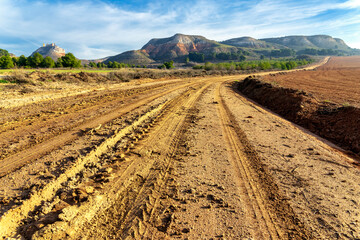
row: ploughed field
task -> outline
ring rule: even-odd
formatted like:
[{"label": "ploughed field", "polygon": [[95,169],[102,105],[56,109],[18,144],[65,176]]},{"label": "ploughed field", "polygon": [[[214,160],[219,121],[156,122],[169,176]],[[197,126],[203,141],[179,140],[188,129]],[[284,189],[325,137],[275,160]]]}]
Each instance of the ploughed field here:
[{"label": "ploughed field", "polygon": [[320,67],[315,70],[277,74],[272,74],[263,78],[264,81],[279,85],[285,87],[301,90],[311,93],[321,101],[332,102],[343,105],[352,105],[360,108],[360,56],[354,56],[352,57],[331,57],[328,63]]},{"label": "ploughed field", "polygon": [[[230,76],[206,76],[174,79],[141,79],[124,83],[90,83],[76,84],[61,82],[50,82],[38,85],[4,85],[0,103],[0,236],[30,239],[353,239],[360,238],[360,211],[358,206],[360,197],[360,172],[356,158],[338,147],[273,113],[242,95],[237,89],[246,75]],[[297,71],[293,76],[324,71],[318,70]],[[322,67],[342,65],[333,59]],[[250,90],[254,77],[243,82]],[[288,76],[292,74],[280,75],[274,72],[275,76]],[[260,81],[260,89],[265,89]]]}]

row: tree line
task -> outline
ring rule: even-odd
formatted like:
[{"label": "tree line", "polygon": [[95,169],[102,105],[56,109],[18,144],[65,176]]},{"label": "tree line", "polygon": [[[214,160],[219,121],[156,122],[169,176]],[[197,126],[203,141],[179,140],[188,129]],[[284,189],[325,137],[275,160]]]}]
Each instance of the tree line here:
[{"label": "tree line", "polygon": [[[140,65],[120,63],[115,61],[113,62],[109,61],[108,63],[101,62],[95,63],[96,62],[91,62],[88,64],[81,65],[81,60],[78,60],[72,53],[68,53],[63,56],[56,61],[55,61],[50,57],[48,56],[44,58],[40,53],[36,53],[32,56],[26,57],[23,54],[19,57],[11,57],[7,50],[0,49],[0,69],[22,68],[78,68],[82,67],[99,68],[146,68],[146,65]],[[172,63],[170,67],[170,62],[165,64],[165,68],[173,68]]]},{"label": "tree line", "polygon": [[192,61],[193,62],[204,62],[207,60],[211,61],[212,60],[216,60],[220,61],[227,60],[240,61],[244,61],[246,60],[246,56],[248,56],[251,54],[247,51],[239,49],[238,52],[230,52],[224,53],[226,52],[217,53],[213,53],[206,55],[203,53],[194,52],[190,52],[187,58],[186,57],[186,62]]},{"label": "tree line", "polygon": [[306,48],[308,49],[300,50],[296,53],[299,54],[306,54],[311,55],[328,56],[344,56],[345,54],[344,52],[340,50],[328,49],[322,49]]},{"label": "tree line", "polygon": [[0,68],[4,69],[8,69],[16,67],[21,68],[53,68],[55,67],[60,68],[64,67],[77,68],[81,67],[81,61],[77,59],[72,53],[68,53],[60,58],[55,62],[52,58],[48,56],[44,58],[40,53],[36,53],[32,56],[26,57],[23,54],[19,57],[12,57],[7,53],[0,57]]},{"label": "tree line", "polygon": [[194,69],[217,70],[268,70],[273,69],[290,70],[295,68],[299,66],[303,66],[309,64],[313,62],[313,60],[299,59],[290,59],[288,60],[280,60],[258,61],[235,62],[212,63],[207,61],[204,65],[197,65],[193,67]]}]

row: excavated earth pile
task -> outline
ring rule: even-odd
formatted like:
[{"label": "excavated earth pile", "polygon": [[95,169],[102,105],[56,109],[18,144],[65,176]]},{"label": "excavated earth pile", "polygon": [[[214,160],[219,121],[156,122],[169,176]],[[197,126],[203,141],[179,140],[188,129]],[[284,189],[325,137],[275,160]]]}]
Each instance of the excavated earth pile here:
[{"label": "excavated earth pile", "polygon": [[357,127],[360,126],[360,109],[352,106],[342,106],[338,104],[327,102],[320,102],[310,93],[294,89],[274,86],[270,83],[263,82],[260,78],[250,76],[238,83],[237,88],[245,95],[262,105],[279,114],[287,119],[308,129],[312,132],[331,141],[345,149],[360,154],[360,129]]}]

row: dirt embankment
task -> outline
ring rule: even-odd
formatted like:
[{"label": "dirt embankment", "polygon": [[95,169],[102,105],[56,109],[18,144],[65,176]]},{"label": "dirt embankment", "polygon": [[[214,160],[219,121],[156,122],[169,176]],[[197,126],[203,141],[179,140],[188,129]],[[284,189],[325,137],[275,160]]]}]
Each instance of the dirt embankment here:
[{"label": "dirt embankment", "polygon": [[269,83],[262,82],[260,79],[251,76],[238,83],[237,88],[248,97],[254,100],[260,104],[279,114],[287,119],[308,129],[312,132],[331,141],[345,149],[360,154],[360,130],[358,127],[360,124],[360,109],[352,106],[342,106],[334,103],[320,102],[309,93],[289,88],[277,87]]}]

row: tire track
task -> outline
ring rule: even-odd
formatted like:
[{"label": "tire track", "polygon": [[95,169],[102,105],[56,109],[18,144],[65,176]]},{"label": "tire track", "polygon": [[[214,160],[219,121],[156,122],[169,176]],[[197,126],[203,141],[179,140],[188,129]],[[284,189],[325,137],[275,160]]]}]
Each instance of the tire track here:
[{"label": "tire track", "polygon": [[30,212],[37,206],[39,206],[42,202],[47,201],[53,198],[56,192],[62,185],[65,182],[69,179],[75,176],[83,170],[86,164],[98,161],[99,157],[104,153],[110,148],[114,146],[120,139],[124,137],[135,128],[139,126],[162,110],[163,105],[160,106],[149,112],[143,116],[137,121],[131,125],[125,128],[120,130],[112,137],[108,139],[99,146],[84,157],[77,159],[73,166],[68,169],[56,179],[48,184],[41,190],[33,195],[32,195],[30,199],[26,200],[18,207],[10,210],[3,215],[0,219],[0,236],[8,236],[14,233],[22,220],[26,218]]},{"label": "tire track", "polygon": [[221,123],[226,140],[227,145],[230,150],[230,154],[235,166],[237,166],[239,191],[244,202],[246,210],[251,213],[247,217],[254,227],[252,235],[257,239],[308,239],[310,234],[295,214],[286,200],[280,193],[266,169],[262,164],[256,153],[248,142],[245,135],[240,128],[225,103],[221,95],[220,90],[222,85],[218,84],[216,89],[215,98],[219,103],[217,109],[221,118]]},{"label": "tire track", "polygon": [[124,177],[124,182],[131,178],[131,173],[136,173],[140,181],[135,181],[125,189],[121,190],[122,193],[116,199],[115,205],[108,210],[103,216],[93,221],[93,227],[87,227],[90,231],[87,236],[90,238],[99,238],[107,236],[102,232],[107,230],[102,227],[102,222],[109,218],[116,212],[117,219],[113,220],[118,224],[112,222],[111,225],[115,225],[113,231],[107,232],[107,235],[112,235],[122,239],[129,237],[138,239],[143,238],[147,238],[148,230],[154,217],[154,210],[158,207],[160,194],[159,191],[163,188],[167,178],[173,157],[178,147],[178,143],[182,137],[186,123],[188,112],[201,94],[210,85],[209,83],[197,89],[192,89],[179,98],[172,100],[171,107],[166,110],[159,119],[156,127],[149,137],[136,148],[136,154],[142,158],[141,163],[135,155],[134,166],[139,165],[137,170],[130,171]]},{"label": "tire track", "polygon": [[1,177],[12,171],[16,170],[22,166],[31,162],[61,146],[66,144],[80,137],[79,134],[82,129],[91,129],[110,121],[121,116],[126,113],[131,111],[139,107],[160,97],[170,93],[177,90],[196,84],[197,83],[186,83],[157,94],[140,98],[136,101],[126,106],[122,106],[114,111],[75,127],[68,131],[52,138],[47,141],[41,143],[10,156],[4,159],[0,163],[0,177]]},{"label": "tire track", "polygon": [[236,133],[233,129],[233,124],[229,117],[220,94],[220,82],[216,88],[215,100],[219,103],[217,108],[220,118],[227,145],[231,152],[231,158],[237,167],[239,191],[247,209],[250,214],[247,215],[249,221],[254,226],[258,225],[260,228],[254,228],[252,235],[258,239],[279,239],[281,235],[278,230],[264,205],[264,198],[259,190],[257,181],[254,176],[250,171],[248,162],[244,153],[244,148],[240,142]]}]

